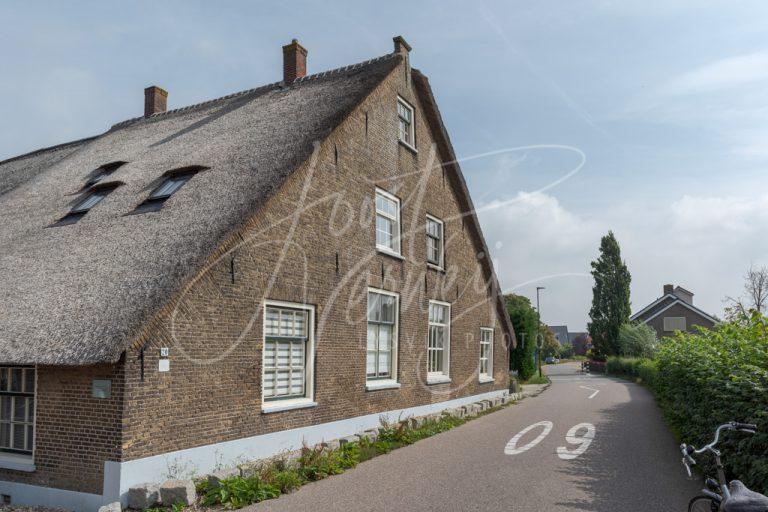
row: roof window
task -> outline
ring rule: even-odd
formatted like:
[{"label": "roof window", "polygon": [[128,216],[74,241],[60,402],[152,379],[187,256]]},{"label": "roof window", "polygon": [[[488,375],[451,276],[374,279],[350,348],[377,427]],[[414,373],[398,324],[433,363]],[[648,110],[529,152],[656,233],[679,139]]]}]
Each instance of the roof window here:
[{"label": "roof window", "polygon": [[116,161],[102,166],[91,172],[82,190],[88,189],[99,183],[116,170],[127,163],[123,161]]}]

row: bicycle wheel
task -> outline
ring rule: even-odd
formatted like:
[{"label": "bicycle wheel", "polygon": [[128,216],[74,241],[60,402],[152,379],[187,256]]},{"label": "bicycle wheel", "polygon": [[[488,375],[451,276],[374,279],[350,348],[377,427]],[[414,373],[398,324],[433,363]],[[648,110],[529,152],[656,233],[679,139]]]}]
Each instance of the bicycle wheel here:
[{"label": "bicycle wheel", "polygon": [[688,512],[718,512],[719,508],[719,503],[709,497],[705,496],[697,496],[692,499],[689,503]]}]

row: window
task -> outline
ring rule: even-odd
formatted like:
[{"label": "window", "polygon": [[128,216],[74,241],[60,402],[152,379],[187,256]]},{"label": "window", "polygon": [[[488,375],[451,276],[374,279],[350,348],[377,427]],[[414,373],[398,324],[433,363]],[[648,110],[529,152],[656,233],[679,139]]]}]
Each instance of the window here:
[{"label": "window", "polygon": [[449,375],[450,331],[450,304],[436,301],[430,301],[429,305],[428,320],[429,324],[428,343],[428,383],[433,382],[445,381]]},{"label": "window", "polygon": [[427,261],[428,263],[440,268],[443,268],[444,250],[444,235],[443,222],[438,219],[428,215],[426,222]]},{"label": "window", "polygon": [[102,166],[97,169],[91,173],[86,182],[83,189],[87,189],[93,186],[102,181],[120,167],[127,162],[119,161],[108,164]]},{"label": "window", "polygon": [[90,190],[72,209],[69,213],[59,220],[55,225],[64,225],[76,223],[88,213],[93,208],[97,205],[107,196],[119,186],[117,183],[110,185],[98,185]]},{"label": "window", "polygon": [[489,328],[480,328],[480,355],[479,374],[480,380],[485,382],[493,380],[492,374],[493,358],[493,339],[494,331]]},{"label": "window", "polygon": [[399,132],[398,136],[399,140],[411,148],[415,148],[415,142],[414,125],[413,121],[414,117],[414,108],[401,98],[398,98],[397,106],[399,126]]},{"label": "window", "polygon": [[376,247],[381,250],[398,255],[400,254],[400,202],[398,198],[380,189],[376,189]]},{"label": "window", "polygon": [[368,296],[367,331],[367,381],[384,380],[396,381],[397,365],[397,338],[398,306],[399,298],[397,294],[380,290],[369,289]]},{"label": "window", "polygon": [[31,457],[34,444],[35,387],[35,369],[23,367],[0,367],[0,459],[5,454],[12,454]]},{"label": "window", "polygon": [[165,200],[178,190],[191,178],[192,174],[187,173],[168,177],[150,194],[148,200],[152,201],[161,200]]},{"label": "window", "polygon": [[312,375],[314,346],[313,341],[313,319],[314,309],[308,306],[268,302],[265,307],[263,363],[263,410],[270,409],[269,404],[287,402],[297,405],[316,405],[311,403],[312,393]]},{"label": "window", "polygon": [[664,331],[670,332],[673,331],[686,331],[686,317],[663,317],[663,325]]},{"label": "window", "polygon": [[199,171],[205,169],[204,167],[191,167],[167,173],[161,183],[153,190],[145,201],[137,207],[134,213],[140,213],[160,210],[165,202],[195,175]]}]

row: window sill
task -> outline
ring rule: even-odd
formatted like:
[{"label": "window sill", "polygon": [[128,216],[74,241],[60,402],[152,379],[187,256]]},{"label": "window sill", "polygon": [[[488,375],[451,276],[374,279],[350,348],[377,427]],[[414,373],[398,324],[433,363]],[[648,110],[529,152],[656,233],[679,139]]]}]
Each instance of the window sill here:
[{"label": "window sill", "polygon": [[9,454],[0,454],[0,468],[5,469],[31,473],[37,471],[34,462],[31,457],[17,456]]},{"label": "window sill", "polygon": [[444,267],[428,262],[427,264],[427,268],[430,269],[437,271],[441,273],[445,273],[445,271]]},{"label": "window sill", "polygon": [[261,413],[264,414],[285,411],[306,408],[316,407],[319,404],[309,399],[291,399],[289,400],[283,400],[263,403],[261,409]]},{"label": "window sill", "polygon": [[427,385],[437,384],[450,383],[452,379],[448,376],[444,375],[436,375],[434,376],[428,376],[426,382]]},{"label": "window sill", "polygon": [[401,384],[395,380],[389,379],[383,379],[381,380],[375,380],[366,382],[366,391],[371,391],[389,389],[397,389],[401,388]]},{"label": "window sill", "polygon": [[376,247],[376,249],[377,253],[397,259],[403,261],[405,260],[404,256],[398,253],[391,251],[391,250],[380,247]]},{"label": "window sill", "polygon": [[416,155],[418,154],[418,150],[415,147],[400,139],[398,139],[399,144],[403,146]]},{"label": "window sill", "polygon": [[479,382],[482,384],[488,383],[492,383],[496,380],[492,377],[486,376],[480,376],[479,378]]}]

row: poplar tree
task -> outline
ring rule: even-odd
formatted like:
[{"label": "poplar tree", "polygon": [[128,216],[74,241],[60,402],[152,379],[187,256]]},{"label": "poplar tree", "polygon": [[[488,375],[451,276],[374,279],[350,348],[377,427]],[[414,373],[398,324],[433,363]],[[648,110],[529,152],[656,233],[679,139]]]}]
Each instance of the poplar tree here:
[{"label": "poplar tree", "polygon": [[630,288],[631,276],[625,263],[621,258],[621,253],[619,245],[612,231],[601,239],[599,258],[591,263],[594,280],[592,305],[589,313],[590,319],[588,329],[593,341],[593,349],[594,357],[599,360],[604,360],[607,356],[619,354],[619,331],[622,325],[629,322],[630,310]]}]

